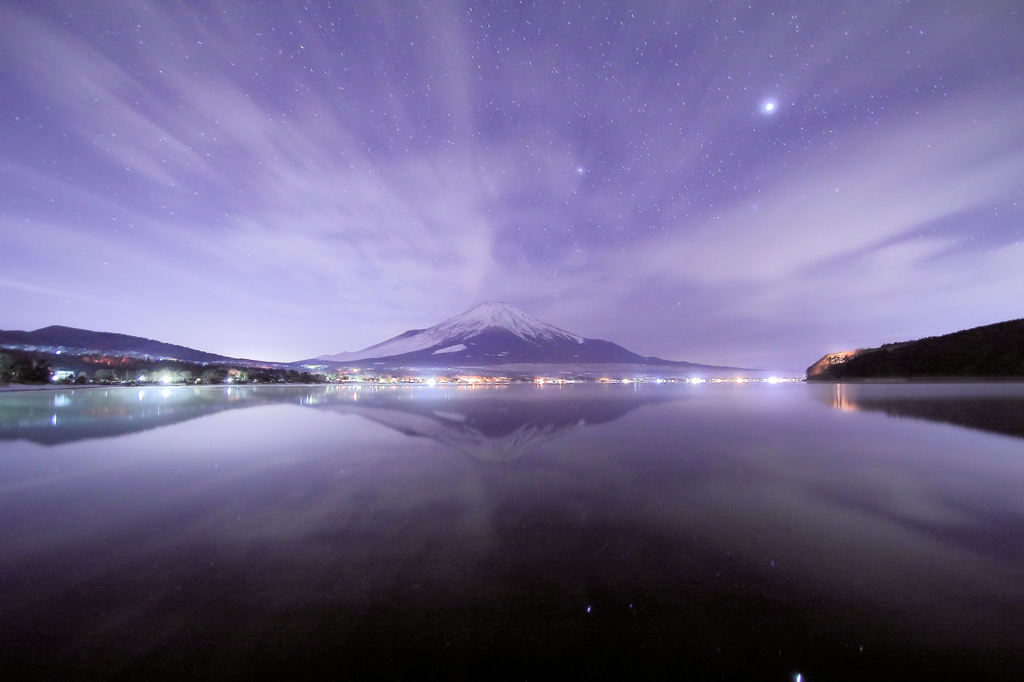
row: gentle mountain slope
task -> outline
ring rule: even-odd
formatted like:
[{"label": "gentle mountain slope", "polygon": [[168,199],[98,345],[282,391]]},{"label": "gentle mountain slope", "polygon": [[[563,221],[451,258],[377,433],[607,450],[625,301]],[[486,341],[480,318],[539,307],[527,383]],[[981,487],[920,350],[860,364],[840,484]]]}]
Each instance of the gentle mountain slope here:
[{"label": "gentle mountain slope", "polygon": [[827,355],[806,370],[808,380],[830,380],[873,378],[983,378],[1024,377],[1024,318],[956,332],[941,336],[906,342],[887,344],[880,347]]}]

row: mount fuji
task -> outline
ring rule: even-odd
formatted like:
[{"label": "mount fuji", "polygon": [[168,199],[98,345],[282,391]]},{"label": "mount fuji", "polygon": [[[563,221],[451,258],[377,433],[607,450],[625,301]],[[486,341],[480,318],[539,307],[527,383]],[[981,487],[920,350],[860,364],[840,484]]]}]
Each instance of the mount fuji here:
[{"label": "mount fuji", "polygon": [[305,363],[379,365],[391,368],[485,367],[500,365],[549,364],[569,365],[600,364],[649,365],[701,370],[730,369],[642,356],[609,341],[586,338],[545,322],[507,303],[487,302],[426,329],[414,329],[359,351],[322,355]]}]

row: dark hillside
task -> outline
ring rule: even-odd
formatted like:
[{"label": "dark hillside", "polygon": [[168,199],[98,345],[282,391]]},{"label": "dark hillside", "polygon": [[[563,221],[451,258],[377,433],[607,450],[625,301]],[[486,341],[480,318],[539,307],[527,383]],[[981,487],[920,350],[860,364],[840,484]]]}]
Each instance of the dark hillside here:
[{"label": "dark hillside", "polygon": [[880,347],[856,351],[843,361],[827,363],[820,362],[808,368],[808,379],[823,381],[882,378],[1024,378],[1024,319],[1018,319],[913,341],[887,344]]}]

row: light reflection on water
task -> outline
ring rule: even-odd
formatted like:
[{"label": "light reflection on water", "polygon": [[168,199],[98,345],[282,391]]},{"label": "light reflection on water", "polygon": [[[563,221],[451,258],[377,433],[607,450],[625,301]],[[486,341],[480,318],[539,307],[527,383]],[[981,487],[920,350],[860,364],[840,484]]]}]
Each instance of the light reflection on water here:
[{"label": "light reflection on water", "polygon": [[910,384],[835,384],[831,406],[846,411],[879,411],[894,416],[920,418],[1020,437],[1024,437],[1024,397],[1017,383]]},{"label": "light reflection on water", "polygon": [[414,677],[425,668],[460,677],[505,671],[529,673],[571,659],[581,676],[657,676],[667,668],[695,675],[788,680],[796,669],[807,679],[857,679],[884,671],[945,678],[1018,672],[1024,613],[1024,441],[1015,436],[1023,385],[763,385],[510,387],[467,390],[420,387],[183,387],[23,392],[0,395],[0,582],[2,586],[0,655],[14,671],[90,670],[100,674],[256,674],[287,665],[331,663],[333,670],[360,676]]}]

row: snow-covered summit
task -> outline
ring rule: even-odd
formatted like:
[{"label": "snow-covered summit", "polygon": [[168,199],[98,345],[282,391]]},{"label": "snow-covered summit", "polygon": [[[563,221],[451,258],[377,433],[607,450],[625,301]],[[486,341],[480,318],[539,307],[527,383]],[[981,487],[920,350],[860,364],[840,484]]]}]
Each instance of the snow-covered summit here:
[{"label": "snow-covered summit", "polygon": [[579,344],[584,344],[584,338],[544,322],[514,306],[503,302],[486,302],[424,330],[411,330],[383,342],[356,352],[321,356],[317,359],[341,362],[395,356],[435,348],[444,349],[460,344],[489,330],[504,330],[527,342],[538,343],[549,341],[569,341]]},{"label": "snow-covered summit", "polygon": [[461,314],[444,321],[425,331],[447,334],[451,336],[470,338],[489,328],[500,328],[511,332],[526,341],[543,340],[570,340],[583,344],[583,338],[550,324],[546,323],[510,304],[502,302],[485,302]]}]

